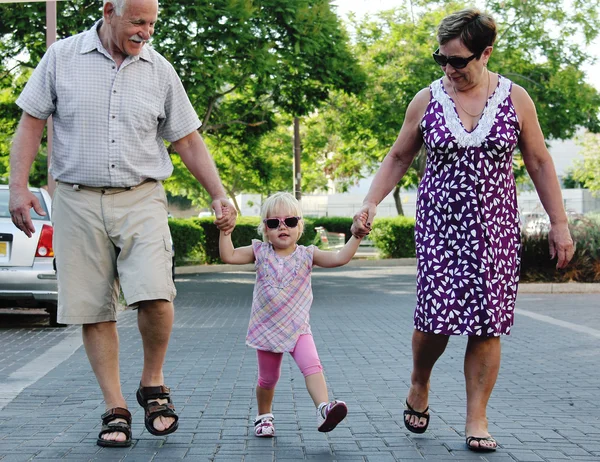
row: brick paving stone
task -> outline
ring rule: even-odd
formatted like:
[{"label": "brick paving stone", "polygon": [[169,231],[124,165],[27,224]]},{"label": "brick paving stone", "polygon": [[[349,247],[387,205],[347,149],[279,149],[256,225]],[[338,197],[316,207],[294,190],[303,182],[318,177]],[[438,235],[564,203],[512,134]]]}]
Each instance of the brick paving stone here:
[{"label": "brick paving stone", "polygon": [[[0,462],[28,460],[127,461],[181,460],[200,461],[363,461],[525,461],[600,460],[600,405],[596,399],[600,370],[589,365],[598,355],[597,338],[518,314],[521,309],[600,330],[598,295],[524,294],[518,297],[515,326],[512,335],[503,339],[503,359],[498,381],[489,405],[489,428],[500,444],[497,453],[479,454],[467,450],[464,444],[465,396],[462,367],[466,338],[452,338],[431,379],[430,403],[432,416],[428,433],[415,436],[404,428],[402,413],[410,382],[412,319],[414,304],[414,269],[384,267],[315,269],[313,280],[315,298],[311,315],[311,325],[332,398],[342,399],[348,403],[349,415],[330,435],[317,432],[314,406],[306,390],[303,377],[289,355],[285,355],[274,403],[277,438],[265,440],[254,438],[252,422],[257,413],[254,392],[257,377],[255,352],[244,345],[252,293],[253,272],[211,273],[178,277],[175,324],[164,370],[166,384],[173,389],[173,399],[180,416],[180,430],[166,437],[154,437],[145,430],[142,410],[134,399],[143,362],[135,311],[122,312],[119,321],[123,391],[133,414],[133,447],[121,449],[98,448],[95,443],[105,405],[82,347],[23,391],[0,411]],[[10,373],[79,330],[75,329],[1,328],[0,335],[0,388],[9,381]]]}]

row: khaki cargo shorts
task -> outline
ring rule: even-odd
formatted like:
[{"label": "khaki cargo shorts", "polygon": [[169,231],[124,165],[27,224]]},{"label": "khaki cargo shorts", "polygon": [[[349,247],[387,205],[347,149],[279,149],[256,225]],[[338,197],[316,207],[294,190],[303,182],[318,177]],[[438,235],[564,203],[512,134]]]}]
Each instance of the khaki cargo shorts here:
[{"label": "khaki cargo shorts", "polygon": [[134,188],[94,188],[59,182],[54,193],[52,205],[52,219],[54,227],[54,247],[56,258],[58,286],[58,322],[66,324],[83,324],[116,321],[121,287],[127,304],[135,308],[140,301],[151,300],[162,300],[173,301],[176,291],[172,278],[172,249],[167,216],[167,200],[162,184],[155,181],[147,181]]}]

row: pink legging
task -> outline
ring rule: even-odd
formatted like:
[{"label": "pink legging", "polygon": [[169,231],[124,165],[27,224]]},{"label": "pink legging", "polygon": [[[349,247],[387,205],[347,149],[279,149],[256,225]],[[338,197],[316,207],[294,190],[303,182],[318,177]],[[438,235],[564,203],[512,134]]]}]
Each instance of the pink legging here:
[{"label": "pink legging", "polygon": [[[323,370],[316,348],[312,334],[305,334],[300,336],[293,351],[289,352],[305,377],[321,372]],[[270,352],[268,351],[257,350],[258,368],[258,386],[264,389],[274,389],[280,377],[283,353]]]}]

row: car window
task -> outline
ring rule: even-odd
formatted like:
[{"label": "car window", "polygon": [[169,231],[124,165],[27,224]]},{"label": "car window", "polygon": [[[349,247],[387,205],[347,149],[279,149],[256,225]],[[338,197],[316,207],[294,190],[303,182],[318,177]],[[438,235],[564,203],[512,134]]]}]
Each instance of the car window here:
[{"label": "car window", "polygon": [[[3,188],[0,192],[0,218],[10,218],[9,207],[8,208],[9,198],[9,190]],[[49,221],[49,217],[45,202],[40,192],[32,192],[36,197],[40,203],[43,209],[46,213],[46,216],[41,216],[36,213],[33,208],[29,211],[32,219]]]}]

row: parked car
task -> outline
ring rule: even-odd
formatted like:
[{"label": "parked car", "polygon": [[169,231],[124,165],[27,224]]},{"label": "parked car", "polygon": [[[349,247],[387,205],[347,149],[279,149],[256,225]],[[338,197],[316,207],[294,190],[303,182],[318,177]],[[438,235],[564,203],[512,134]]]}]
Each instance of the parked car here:
[{"label": "parked car", "polygon": [[36,188],[29,189],[37,198],[47,215],[41,216],[31,209],[31,217],[36,231],[30,239],[12,223],[8,207],[9,197],[8,185],[0,185],[0,308],[44,308],[50,314],[50,326],[63,326],[57,323],[57,308],[58,292],[56,274],[54,265],[53,236],[53,228],[51,222],[51,198],[45,190]]}]

